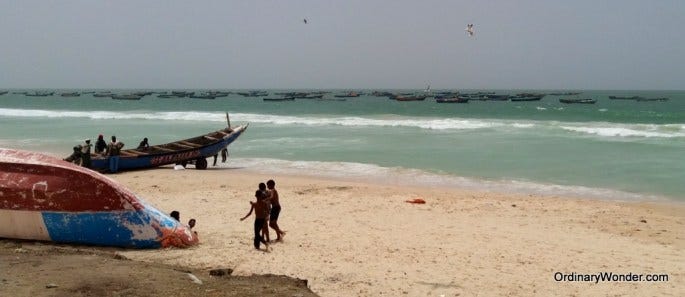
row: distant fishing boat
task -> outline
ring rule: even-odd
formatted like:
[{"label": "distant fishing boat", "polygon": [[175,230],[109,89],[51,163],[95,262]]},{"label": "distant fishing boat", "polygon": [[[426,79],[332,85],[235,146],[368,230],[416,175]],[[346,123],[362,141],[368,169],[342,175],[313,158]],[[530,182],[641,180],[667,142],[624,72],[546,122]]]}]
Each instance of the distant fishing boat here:
[{"label": "distant fishing boat", "polygon": [[505,101],[509,100],[510,95],[506,94],[501,95],[493,94],[487,94],[485,95],[486,99],[484,100],[489,101]]},{"label": "distant fishing boat", "polygon": [[143,96],[135,94],[113,94],[112,96],[111,94],[111,98],[117,100],[140,100]]},{"label": "distant fishing boat", "polygon": [[80,93],[76,92],[64,92],[66,93],[61,93],[60,96],[63,97],[79,97],[80,95]]},{"label": "distant fishing boat", "polygon": [[663,97],[661,98],[641,98],[635,100],[637,101],[668,101],[669,99],[670,98]]},{"label": "distant fishing boat", "polygon": [[296,99],[293,97],[283,97],[281,98],[263,98],[263,101],[274,101],[272,102],[281,101],[293,101]]},{"label": "distant fishing boat", "polygon": [[569,98],[565,98],[567,99],[559,99],[559,102],[567,104],[594,104],[598,101],[597,100],[589,98],[577,99]]},{"label": "distant fishing boat", "polygon": [[609,99],[614,100],[637,100],[643,98],[639,96],[629,96],[631,97],[623,96],[608,96]]},{"label": "distant fishing boat", "polygon": [[212,100],[216,98],[216,96],[208,93],[202,93],[195,95],[197,94],[193,93],[189,96],[189,98],[198,99],[208,99]]},{"label": "distant fishing boat", "polygon": [[245,97],[261,97],[268,96],[269,94],[269,93],[265,91],[261,91],[255,90],[254,91],[244,92],[237,92],[237,94],[238,94]]},{"label": "distant fishing boat", "polygon": [[44,97],[51,96],[55,93],[53,92],[35,92],[31,93],[26,93],[25,96],[36,97]]},{"label": "distant fishing boat", "polygon": [[32,240],[51,241],[61,243],[140,248],[188,247],[198,243],[198,237],[190,228],[161,212],[115,181],[96,172],[48,155],[26,151],[0,148],[0,209],[0,237]]},{"label": "distant fishing boat", "polygon": [[521,94],[517,94],[514,96],[509,97],[509,100],[517,102],[524,101],[539,101],[545,96],[544,94],[524,93],[519,93]]},{"label": "distant fishing boat", "polygon": [[423,95],[421,96],[396,96],[394,99],[397,101],[422,101],[426,99],[428,97]]},{"label": "distant fishing boat", "polygon": [[438,98],[436,99],[436,103],[468,103],[470,99],[466,98],[462,98],[457,96],[457,97],[442,98]]},{"label": "distant fishing boat", "polygon": [[490,95],[494,95],[496,93],[492,92],[477,92],[475,93],[467,93],[459,94],[459,97],[463,98],[467,98],[471,100],[481,100],[479,101],[491,100],[487,97]]},{"label": "distant fishing boat", "polygon": [[333,96],[335,97],[343,98],[354,97],[359,97],[360,95],[359,93],[353,91],[343,94],[339,94]]},{"label": "distant fishing boat", "polygon": [[319,99],[323,98],[323,94],[309,94],[304,97],[301,97],[301,99]]}]

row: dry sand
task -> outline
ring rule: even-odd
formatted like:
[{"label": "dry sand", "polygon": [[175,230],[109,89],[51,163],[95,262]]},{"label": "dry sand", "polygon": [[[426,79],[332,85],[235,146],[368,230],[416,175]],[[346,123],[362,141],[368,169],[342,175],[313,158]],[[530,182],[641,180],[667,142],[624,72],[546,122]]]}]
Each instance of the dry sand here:
[{"label": "dry sand", "polygon": [[54,244],[3,239],[0,243],[0,296],[18,297],[22,296],[41,297],[67,296],[71,297],[110,296],[124,297],[151,296],[274,297],[286,296],[317,297],[307,287],[306,281],[273,275],[231,276],[228,269],[221,269],[222,275],[209,271],[162,264],[126,260],[117,253],[118,249]]},{"label": "dry sand", "polygon": [[[110,175],[164,212],[180,210],[182,222],[196,217],[201,244],[190,249],[134,250],[121,252],[124,256],[131,259],[203,269],[233,267],[236,275],[265,274],[281,274],[308,280],[312,291],[324,296],[685,296],[685,206],[675,203],[634,203],[520,195],[373,184],[302,176],[272,176],[241,169],[217,168],[175,171],[168,167],[151,170]],[[255,251],[252,245],[252,217],[242,223],[239,218],[246,214],[258,184],[272,178],[276,180],[283,207],[279,223],[288,233],[283,242],[273,244],[271,253]],[[555,272],[590,274],[602,272],[645,274],[668,274],[666,282],[559,282],[554,279]],[[421,197],[427,204],[410,204],[403,201]]]}]

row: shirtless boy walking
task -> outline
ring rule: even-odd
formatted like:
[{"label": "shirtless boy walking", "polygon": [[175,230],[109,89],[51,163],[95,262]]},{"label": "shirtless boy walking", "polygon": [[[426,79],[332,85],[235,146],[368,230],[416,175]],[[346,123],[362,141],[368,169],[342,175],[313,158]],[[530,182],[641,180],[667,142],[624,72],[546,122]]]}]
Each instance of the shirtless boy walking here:
[{"label": "shirtless boy walking", "polygon": [[255,214],[254,229],[254,245],[255,249],[259,249],[262,242],[265,246],[265,251],[269,251],[269,247],[267,242],[262,237],[260,233],[262,229],[266,222],[266,218],[268,214],[268,206],[266,202],[266,198],[263,192],[258,190],[255,194],[257,201],[255,202],[250,201],[251,208],[247,215],[240,219],[242,221],[251,215],[254,209]]},{"label": "shirtless boy walking", "polygon": [[269,190],[269,198],[271,205],[269,220],[269,226],[274,229],[277,233],[277,237],[276,241],[281,241],[283,236],[285,235],[285,231],[281,230],[278,224],[278,220],[281,209],[281,205],[280,205],[278,192],[275,188],[275,181],[270,179],[267,183],[267,187]]}]

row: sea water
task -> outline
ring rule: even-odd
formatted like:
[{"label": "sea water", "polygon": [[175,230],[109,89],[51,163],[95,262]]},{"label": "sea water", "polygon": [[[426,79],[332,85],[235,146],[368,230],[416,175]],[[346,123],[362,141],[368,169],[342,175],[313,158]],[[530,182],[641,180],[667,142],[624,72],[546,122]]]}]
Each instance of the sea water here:
[{"label": "sea water", "polygon": [[[627,200],[685,200],[685,91],[585,91],[576,97],[598,99],[597,104],[560,104],[558,96],[547,95],[541,101],[525,102],[472,101],[466,104],[437,104],[431,97],[424,101],[402,102],[367,95],[340,101],[322,101],[307,99],[278,102],[270,102],[234,94],[213,100],[184,98],[164,99],[151,95],[139,100],[114,100],[85,94],[79,97],[31,97],[11,93],[0,96],[0,147],[41,151],[61,156],[69,155],[72,147],[87,138],[95,139],[101,133],[107,140],[114,134],[129,147],[135,147],[144,136],[154,145],[192,137],[223,128],[226,124],[225,112],[229,113],[232,126],[249,123],[248,131],[229,147],[230,161],[219,166],[244,168],[267,173],[306,174],[365,180],[382,183],[469,188],[539,194]],[[609,100],[608,95],[624,96],[669,97],[670,101]],[[493,90],[499,93],[517,93],[523,90]]]}]

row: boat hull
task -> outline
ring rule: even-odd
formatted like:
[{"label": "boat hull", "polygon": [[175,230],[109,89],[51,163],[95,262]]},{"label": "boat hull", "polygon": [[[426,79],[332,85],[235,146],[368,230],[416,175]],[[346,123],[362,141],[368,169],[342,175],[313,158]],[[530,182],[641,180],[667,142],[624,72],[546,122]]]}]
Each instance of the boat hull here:
[{"label": "boat hull", "polygon": [[21,239],[51,241],[63,243],[140,248],[186,247],[198,244],[197,235],[184,225],[148,204],[120,184],[96,172],[50,156],[34,152],[6,149],[0,149],[0,222],[0,237]]}]

